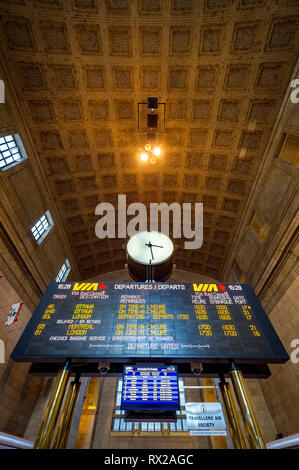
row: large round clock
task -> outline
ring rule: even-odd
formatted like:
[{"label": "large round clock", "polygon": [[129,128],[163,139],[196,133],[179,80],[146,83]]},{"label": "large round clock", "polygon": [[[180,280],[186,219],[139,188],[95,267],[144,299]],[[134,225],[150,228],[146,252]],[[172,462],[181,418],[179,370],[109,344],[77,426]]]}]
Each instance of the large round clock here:
[{"label": "large round clock", "polygon": [[171,274],[173,265],[174,246],[170,238],[162,233],[155,231],[146,231],[135,234],[128,242],[127,246],[128,270],[132,278],[137,281],[164,281],[168,279]]}]

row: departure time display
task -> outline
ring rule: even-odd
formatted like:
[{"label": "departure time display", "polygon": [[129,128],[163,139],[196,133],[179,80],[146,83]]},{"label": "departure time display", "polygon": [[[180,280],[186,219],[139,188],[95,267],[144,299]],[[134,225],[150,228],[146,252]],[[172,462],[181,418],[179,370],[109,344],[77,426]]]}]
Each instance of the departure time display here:
[{"label": "departure time display", "polygon": [[179,410],[179,395],[177,373],[175,366],[171,365],[169,366],[125,366],[124,369],[121,408],[127,410],[155,410],[159,409],[164,410]]},{"label": "departure time display", "polygon": [[51,283],[46,291],[12,354],[12,358],[17,361],[40,362],[62,360],[70,358],[74,360],[93,361],[103,358],[116,361],[139,358],[162,361],[172,359],[171,363],[188,358],[206,361],[235,359],[253,363],[285,362],[289,357],[251,287],[246,284],[217,284],[115,283],[70,283]]}]

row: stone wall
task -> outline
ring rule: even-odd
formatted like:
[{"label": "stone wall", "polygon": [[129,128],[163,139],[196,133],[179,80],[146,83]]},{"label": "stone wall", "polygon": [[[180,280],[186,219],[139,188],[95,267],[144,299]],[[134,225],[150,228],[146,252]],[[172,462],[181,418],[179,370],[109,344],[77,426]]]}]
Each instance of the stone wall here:
[{"label": "stone wall", "polygon": [[[16,164],[0,169],[0,270],[6,274],[15,290],[26,299],[28,306],[33,309],[49,282],[54,280],[67,257],[71,266],[71,275],[75,279],[79,278],[77,267],[62,222],[60,218],[46,178],[41,168],[38,158],[38,149],[35,145],[27,129],[25,116],[21,114],[17,98],[10,86],[3,65],[0,59],[0,77],[5,83],[5,103],[0,104],[0,137],[8,135],[14,135],[22,152],[22,160]],[[31,232],[31,228],[46,211],[49,211],[53,222],[53,226],[44,239],[38,245]]]},{"label": "stone wall", "polygon": [[33,442],[34,442],[37,436],[43,417],[51,392],[52,388],[54,385],[54,378],[45,378],[41,384],[39,396],[32,411],[24,436],[24,438]]},{"label": "stone wall", "polygon": [[[272,324],[289,354],[292,352],[290,344],[293,339],[299,338],[299,316],[298,309],[299,237],[298,233],[299,219],[299,168],[295,158],[286,159],[286,152],[293,156],[298,153],[299,121],[299,107],[290,100],[289,91],[286,96],[264,157],[264,163],[248,201],[235,241],[224,272],[224,279],[246,282],[251,284],[259,298]],[[270,365],[272,377],[259,382],[278,433],[288,435],[299,431],[298,395],[299,387],[299,365],[289,360],[286,364]],[[299,69],[298,63],[293,77],[298,77]],[[288,139],[295,143],[292,148],[288,148]]]},{"label": "stone wall", "polygon": [[[26,121],[19,108],[18,99],[10,85],[2,62],[0,57],[0,77],[5,83],[5,103],[0,103],[0,137],[17,134],[19,147],[23,149],[25,158],[20,162],[0,170],[0,271],[3,277],[0,281],[0,339],[5,341],[5,363],[0,365],[0,431],[23,437],[39,394],[42,380],[28,375],[29,364],[17,364],[10,359],[10,355],[48,283],[54,281],[63,263],[68,258],[71,265],[71,275],[78,280],[78,271],[62,223],[60,219],[45,176],[38,160],[38,153],[26,126]],[[54,222],[53,228],[39,245],[31,234],[31,228],[48,209]],[[5,328],[4,324],[12,304],[21,301],[25,303],[18,322]]]},{"label": "stone wall", "polygon": [[[258,380],[256,379],[247,379],[246,384],[253,406],[256,416],[263,438],[266,443],[275,440],[277,432],[276,425],[272,415],[271,409],[268,402],[263,393],[262,384],[267,382],[269,379]],[[244,433],[245,437],[246,435],[245,431]]]},{"label": "stone wall", "polygon": [[0,339],[4,340],[5,348],[5,364],[0,363],[0,431],[23,437],[26,429],[32,412],[38,400],[42,379],[29,376],[28,371],[30,364],[16,363],[10,359],[10,355],[31,316],[31,312],[25,303],[22,309],[18,321],[12,325],[3,326],[6,320],[12,304],[18,303],[23,300],[12,287],[4,276],[0,281]]},{"label": "stone wall", "polygon": [[[278,433],[285,435],[291,434],[299,430],[299,362],[294,363],[290,359],[285,365],[271,365],[270,368],[272,374],[270,378],[261,382],[261,386]],[[280,338],[290,356],[292,352],[291,344],[292,340],[297,339],[297,348],[299,344],[298,294],[299,290],[299,278],[298,276],[271,312],[269,317]],[[299,353],[297,353],[297,358],[299,357]]]}]

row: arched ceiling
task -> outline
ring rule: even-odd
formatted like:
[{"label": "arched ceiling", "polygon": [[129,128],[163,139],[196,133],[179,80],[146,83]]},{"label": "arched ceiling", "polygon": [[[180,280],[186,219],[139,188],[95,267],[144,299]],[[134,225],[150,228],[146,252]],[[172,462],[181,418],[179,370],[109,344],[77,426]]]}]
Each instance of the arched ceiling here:
[{"label": "arched ceiling", "polygon": [[[253,182],[259,167],[296,61],[298,2],[290,0],[142,0],[1,0],[1,47],[13,86],[48,180],[83,278],[89,278],[108,271],[121,269],[126,261],[121,239],[98,240],[95,236],[95,205],[104,201],[116,204],[118,194],[127,194],[127,202],[204,202],[204,243],[200,250],[186,251],[180,247],[176,254],[176,266],[212,277],[219,278]],[[137,136],[137,103],[146,100],[146,96],[158,96],[161,102],[166,102],[166,131],[160,136],[164,154],[158,165],[141,164],[136,157],[136,150],[144,143],[144,136]]]}]

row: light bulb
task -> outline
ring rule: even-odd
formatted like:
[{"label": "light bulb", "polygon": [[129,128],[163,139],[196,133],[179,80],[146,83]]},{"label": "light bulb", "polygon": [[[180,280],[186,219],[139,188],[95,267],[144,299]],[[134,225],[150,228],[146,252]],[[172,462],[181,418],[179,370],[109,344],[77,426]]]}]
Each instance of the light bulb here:
[{"label": "light bulb", "polygon": [[148,154],[144,152],[140,154],[140,157],[141,161],[147,161],[148,159]]},{"label": "light bulb", "polygon": [[150,162],[152,164],[156,164],[157,160],[155,157],[151,157]]},{"label": "light bulb", "polygon": [[154,155],[159,156],[161,155],[161,149],[159,147],[155,147],[153,151]]},{"label": "light bulb", "polygon": [[146,151],[150,151],[151,149],[151,145],[150,144],[146,144],[145,147],[145,149]]}]

